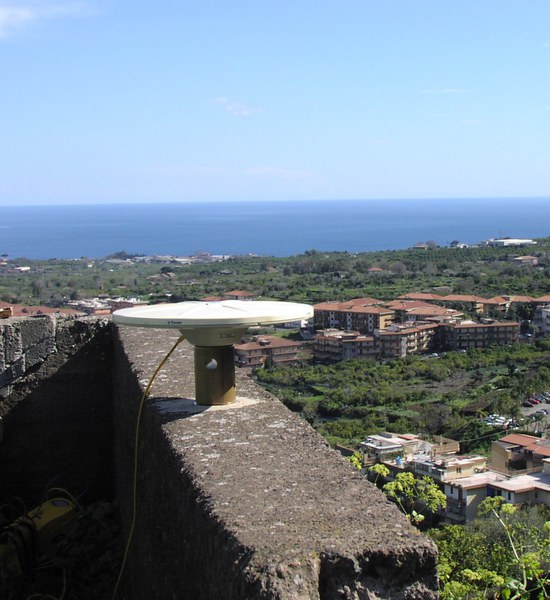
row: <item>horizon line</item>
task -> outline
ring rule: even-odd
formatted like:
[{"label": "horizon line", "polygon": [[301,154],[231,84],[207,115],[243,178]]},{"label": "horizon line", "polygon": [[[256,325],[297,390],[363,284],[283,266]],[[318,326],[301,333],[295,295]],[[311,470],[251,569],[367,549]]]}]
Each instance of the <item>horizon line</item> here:
[{"label": "horizon line", "polygon": [[535,200],[550,200],[550,196],[540,196],[454,196],[432,197],[390,197],[384,198],[380,197],[364,198],[322,198],[263,200],[254,199],[224,200],[205,199],[201,200],[144,200],[83,202],[46,202],[24,203],[4,204],[0,202],[0,206],[7,208],[73,206],[113,206],[136,205],[171,205],[194,204],[212,204],[285,203],[366,202],[412,202],[435,201],[447,202],[452,201],[477,201],[481,200],[488,201]]}]

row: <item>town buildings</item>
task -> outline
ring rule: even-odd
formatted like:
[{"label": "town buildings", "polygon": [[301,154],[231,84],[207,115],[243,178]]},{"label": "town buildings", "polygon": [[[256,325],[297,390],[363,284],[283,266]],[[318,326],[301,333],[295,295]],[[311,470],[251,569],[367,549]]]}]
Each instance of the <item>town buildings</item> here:
[{"label": "town buildings", "polygon": [[[488,301],[476,296],[453,295],[444,297],[433,294],[411,294],[404,298],[385,303],[374,298],[360,298],[344,302],[324,302],[314,306],[314,328],[318,331],[313,340],[314,358],[319,361],[332,362],[354,358],[401,358],[414,353],[465,350],[472,348],[485,348],[491,345],[504,345],[516,343],[519,335],[519,323],[512,321],[498,321],[483,316],[489,306],[494,307],[506,303],[505,299]],[[478,315],[476,320],[463,318],[466,312]],[[435,299],[449,305],[445,306],[432,303]]]},{"label": "town buildings", "polygon": [[509,434],[492,443],[490,461],[482,455],[459,455],[459,443],[443,438],[431,440],[412,434],[383,433],[367,436],[360,446],[363,453],[363,463],[366,470],[374,464],[379,463],[389,468],[389,481],[399,472],[410,471],[418,478],[427,476],[434,480],[445,493],[447,506],[439,513],[445,522],[461,524],[474,519],[479,505],[485,498],[500,496],[507,502],[515,505],[534,504],[550,505],[550,440],[522,434]]}]

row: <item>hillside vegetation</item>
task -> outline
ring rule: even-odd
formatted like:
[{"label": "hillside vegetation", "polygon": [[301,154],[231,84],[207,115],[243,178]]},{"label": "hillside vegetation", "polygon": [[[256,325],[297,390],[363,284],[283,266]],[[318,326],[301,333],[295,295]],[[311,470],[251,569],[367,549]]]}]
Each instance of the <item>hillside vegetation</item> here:
[{"label": "hillside vegetation", "polygon": [[[428,290],[444,293],[469,293],[487,297],[503,294],[541,296],[550,292],[550,238],[543,238],[530,248],[492,248],[486,247],[413,249],[352,254],[345,252],[323,253],[311,250],[302,255],[280,258],[272,257],[238,256],[219,262],[198,262],[182,265],[168,259],[162,264],[148,262],[123,252],[101,259],[58,260],[54,259],[39,261],[12,257],[5,266],[0,266],[0,300],[17,303],[61,306],[66,300],[103,294],[111,296],[131,295],[158,301],[196,300],[206,296],[220,294],[230,289],[246,289],[266,298],[313,303],[329,300],[345,300],[366,295],[388,301],[404,293]],[[538,265],[522,264],[515,259],[527,253],[537,258]],[[17,266],[31,266],[30,272],[14,273],[10,271]]]}]

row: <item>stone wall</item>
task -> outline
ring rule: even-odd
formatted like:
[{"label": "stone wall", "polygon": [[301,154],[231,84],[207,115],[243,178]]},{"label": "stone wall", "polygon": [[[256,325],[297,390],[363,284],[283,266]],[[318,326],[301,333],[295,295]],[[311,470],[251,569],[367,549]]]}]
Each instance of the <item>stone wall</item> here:
[{"label": "stone wall", "polygon": [[112,483],[111,324],[109,319],[46,316],[2,319],[0,323],[0,416],[1,420],[0,447],[0,498],[5,500],[13,496],[23,498],[29,504],[40,501],[50,487],[63,487],[84,501],[112,497]]},{"label": "stone wall", "polygon": [[[186,598],[212,600],[276,599],[281,600],[391,599],[436,598],[436,552],[432,542],[417,532],[379,490],[364,479],[305,422],[239,372],[237,376],[238,401],[235,405],[197,410],[193,403],[193,349],[184,341],[160,373],[146,401],[139,436],[136,528],[126,573],[127,597],[136,600],[155,598]],[[166,331],[122,328],[117,332],[114,375],[116,486],[126,531],[132,519],[134,424],[143,387],[177,337]]]}]

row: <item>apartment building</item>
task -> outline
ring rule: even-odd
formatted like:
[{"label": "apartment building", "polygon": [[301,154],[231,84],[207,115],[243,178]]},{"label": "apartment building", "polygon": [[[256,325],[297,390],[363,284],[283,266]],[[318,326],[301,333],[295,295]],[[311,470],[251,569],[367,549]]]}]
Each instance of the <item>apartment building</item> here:
[{"label": "apartment building", "polygon": [[377,341],[380,356],[386,358],[401,358],[413,353],[429,351],[433,347],[438,325],[433,323],[415,323],[413,324],[394,324],[383,330],[379,330],[375,331],[375,338]]},{"label": "apartment building", "polygon": [[485,471],[465,477],[447,482],[443,483],[443,490],[447,498],[445,511],[442,515],[447,523],[461,524],[472,521],[475,518],[479,505],[485,498],[495,496],[494,488],[493,486],[506,479],[504,476],[492,471]]},{"label": "apartment building", "polygon": [[300,342],[269,336],[258,336],[252,341],[241,344],[235,345],[235,363],[240,367],[254,367],[266,364],[289,364],[297,361],[298,357],[297,353],[301,346]]},{"label": "apartment building", "polygon": [[520,434],[512,433],[492,443],[491,448],[491,468],[496,471],[508,474],[513,474],[519,471],[524,471],[541,470],[543,465],[543,461],[550,458],[550,440],[525,434]]},{"label": "apartment building", "polygon": [[527,473],[495,482],[492,487],[495,495],[499,495],[503,497],[506,502],[516,505],[529,504],[541,504],[550,505],[550,459],[548,458],[543,460],[542,471]]},{"label": "apartment building", "polygon": [[469,522],[475,518],[478,506],[485,498],[500,496],[508,503],[516,505],[531,504],[541,504],[550,505],[550,457],[543,461],[542,470],[535,472],[511,476],[489,470],[444,483],[444,492],[447,498],[447,505],[444,515],[446,522],[459,523]]},{"label": "apartment building", "polygon": [[314,305],[314,328],[319,329],[337,329],[358,331],[359,333],[372,335],[375,329],[384,329],[392,323],[396,314],[393,310],[374,304],[381,301],[373,298],[362,298],[344,302],[327,302]]},{"label": "apartment building", "polygon": [[314,360],[321,362],[336,362],[360,358],[376,358],[378,354],[377,348],[374,337],[361,334],[356,331],[343,331],[335,329],[326,329],[319,332],[313,339],[313,354]]},{"label": "apartment building", "polygon": [[444,350],[467,350],[473,348],[485,348],[492,345],[510,345],[516,342],[519,336],[519,323],[515,322],[499,322],[495,321],[485,322],[462,321],[455,323],[442,323],[439,327],[437,342],[438,347]]},{"label": "apartment building", "polygon": [[480,472],[487,470],[487,457],[479,455],[453,455],[451,456],[437,456],[433,458],[427,459],[420,457],[413,459],[412,468],[414,473],[418,476],[429,476],[433,479],[441,483],[453,481],[464,477],[468,477]]}]

